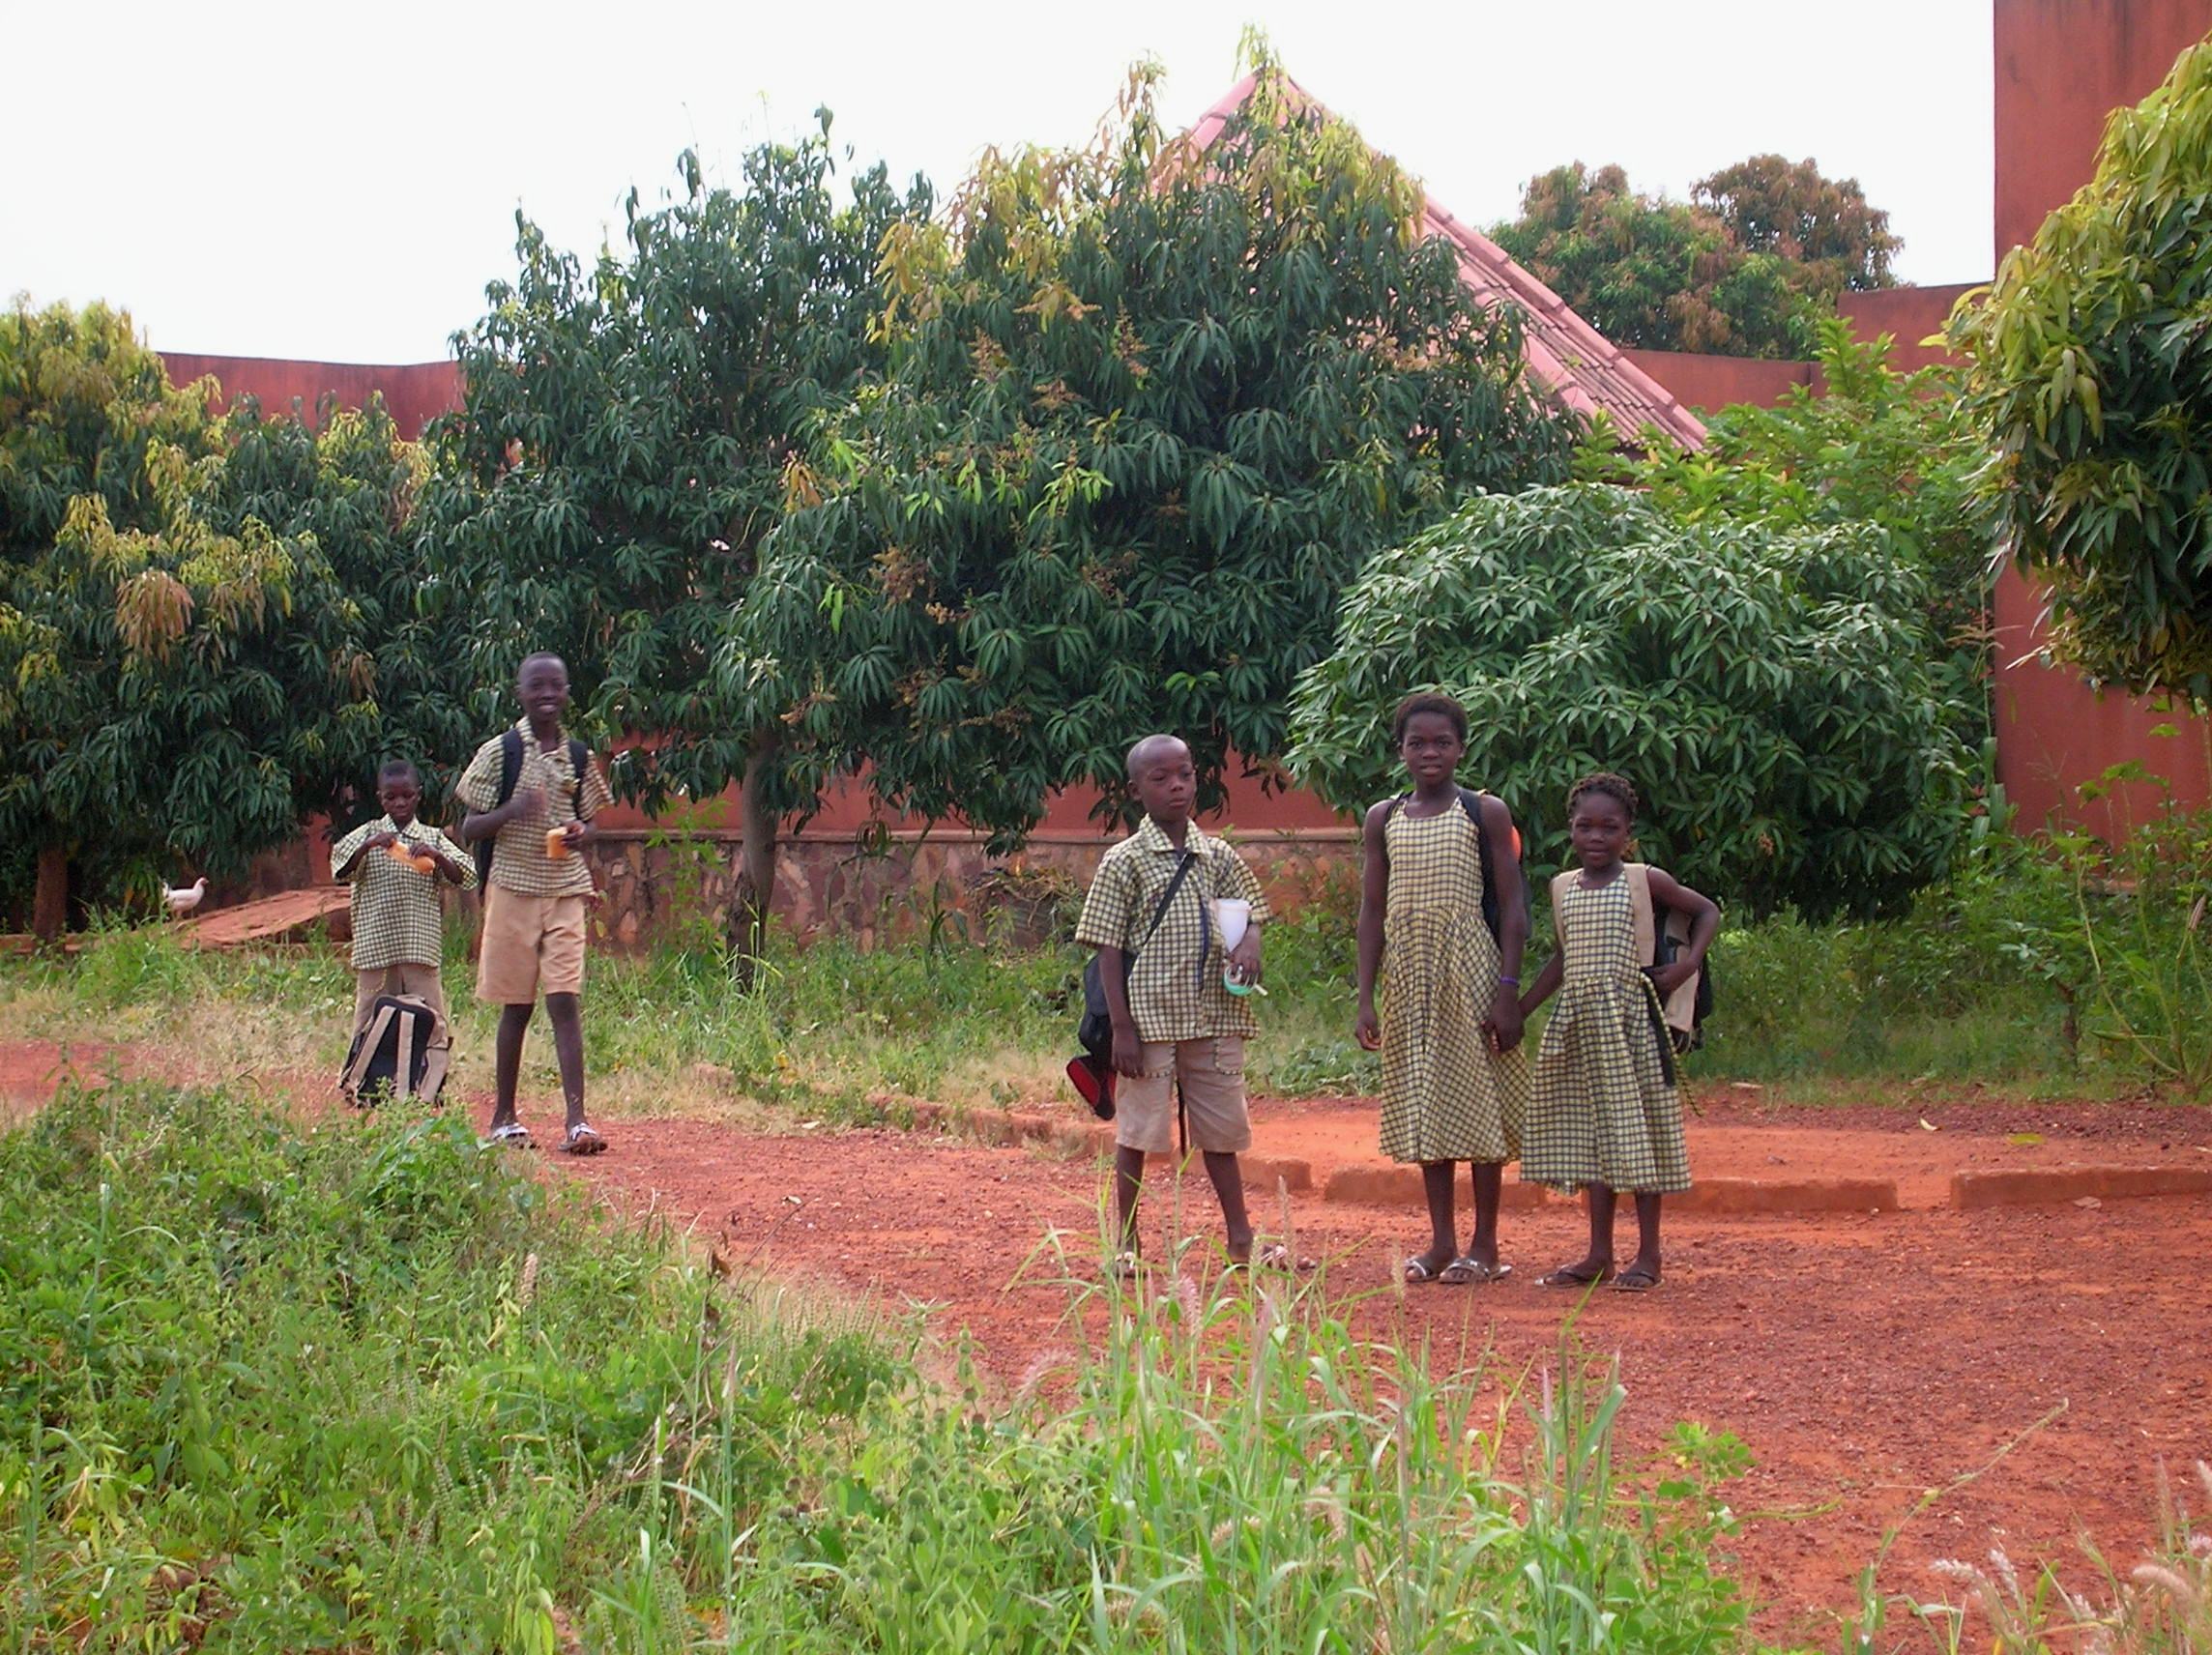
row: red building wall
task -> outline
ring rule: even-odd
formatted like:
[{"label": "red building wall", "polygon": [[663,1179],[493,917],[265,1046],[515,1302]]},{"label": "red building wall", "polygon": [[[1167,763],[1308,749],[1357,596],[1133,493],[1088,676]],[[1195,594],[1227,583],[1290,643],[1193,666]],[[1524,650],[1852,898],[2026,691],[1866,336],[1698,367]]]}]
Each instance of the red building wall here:
[{"label": "red building wall", "polygon": [[[2102,132],[2112,109],[2138,102],[2164,79],[2180,51],[2212,30],[2212,0],[1994,0],[1995,153],[1994,260],[2032,237],[2046,217],[2090,179]],[[2178,798],[2198,807],[2212,799],[2212,731],[2203,723],[2118,694],[2099,694],[2069,669],[2043,664],[2042,596],[2010,569],[1998,582],[1996,704],[2000,778],[2024,826],[2063,817],[2110,835],[2140,820],[2155,797],[2147,787],[2125,790],[2112,798],[2082,803],[2076,789],[2131,759],[2172,783]]]},{"label": "red building wall", "polygon": [[403,438],[417,439],[431,418],[461,406],[459,363],[448,361],[397,365],[342,364],[164,351],[160,352],[172,382],[181,386],[212,374],[219,383],[220,394],[214,403],[219,409],[241,395],[255,395],[267,414],[282,413],[297,401],[310,422],[324,395],[333,395],[340,409],[364,407],[372,393],[380,393]]}]

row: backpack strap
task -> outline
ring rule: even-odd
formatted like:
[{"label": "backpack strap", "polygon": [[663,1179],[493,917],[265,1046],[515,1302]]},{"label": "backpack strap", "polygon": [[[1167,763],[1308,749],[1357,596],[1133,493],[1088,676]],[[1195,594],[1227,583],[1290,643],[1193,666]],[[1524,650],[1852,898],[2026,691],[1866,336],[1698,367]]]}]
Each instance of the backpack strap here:
[{"label": "backpack strap", "polygon": [[1637,956],[1640,966],[1657,965],[1657,932],[1646,864],[1628,861],[1622,866],[1632,900]]},{"label": "backpack strap", "polygon": [[591,761],[590,752],[584,741],[571,736],[567,742],[572,774],[571,812],[580,821],[585,777]]},{"label": "backpack strap", "polygon": [[1563,920],[1564,898],[1569,885],[1577,876],[1577,870],[1569,869],[1554,876],[1550,883],[1550,899],[1552,915],[1554,922],[1556,944],[1563,950],[1564,944]]}]

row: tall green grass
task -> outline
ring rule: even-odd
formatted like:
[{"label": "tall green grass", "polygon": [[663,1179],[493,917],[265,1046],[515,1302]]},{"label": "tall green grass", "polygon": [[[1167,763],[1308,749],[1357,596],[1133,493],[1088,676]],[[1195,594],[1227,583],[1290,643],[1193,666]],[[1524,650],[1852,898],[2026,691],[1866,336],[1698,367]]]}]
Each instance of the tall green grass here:
[{"label": "tall green grass", "polygon": [[1622,1398],[1609,1367],[1569,1351],[1534,1379],[1362,1344],[1304,1292],[1238,1284],[1210,1294],[1180,1279],[1158,1295],[1077,1289],[1063,1353],[1040,1360],[1009,1398],[972,1374],[936,1383],[913,1346],[759,1283],[724,1289],[655,1227],[620,1221],[517,1175],[452,1122],[394,1113],[303,1130],[278,1113],[215,1094],[118,1089],[68,1096],[0,1143],[0,1634],[11,1648],[276,1650],[1337,1650],[1692,1651],[1744,1647],[1745,1606],[1721,1571],[1731,1520],[1716,1489],[1741,1459],[1729,1441],[1679,1431],[1657,1485],[1616,1474],[1614,1433]]}]

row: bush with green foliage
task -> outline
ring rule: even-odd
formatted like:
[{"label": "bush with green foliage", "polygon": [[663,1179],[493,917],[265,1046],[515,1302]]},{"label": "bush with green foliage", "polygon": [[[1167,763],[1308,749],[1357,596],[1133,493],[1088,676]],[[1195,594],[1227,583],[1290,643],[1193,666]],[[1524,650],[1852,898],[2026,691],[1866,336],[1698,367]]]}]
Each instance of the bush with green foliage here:
[{"label": "bush with green foliage", "polygon": [[79,896],[111,900],[132,868],[141,886],[188,862],[217,875],[238,875],[255,853],[292,839],[304,815],[338,804],[345,787],[364,788],[387,735],[379,686],[412,675],[407,658],[379,671],[376,653],[394,606],[406,600],[414,570],[404,533],[420,464],[380,411],[335,419],[319,437],[292,417],[265,423],[250,406],[222,423],[209,416],[210,382],[177,390],[123,313],[17,306],[0,328],[0,844],[36,857],[35,928],[50,937],[65,923],[71,861],[80,861]]},{"label": "bush with green foliage", "polygon": [[[1578,477],[1642,488],[1655,506],[1681,522],[1728,521],[1785,529],[1871,524],[1895,553],[1925,571],[1935,657],[1961,680],[1987,680],[1991,665],[1991,566],[1996,532],[1993,508],[1978,481],[1989,453],[1980,433],[1961,413],[1958,370],[1942,365],[1903,373],[1889,365],[1895,342],[1886,334],[1861,342],[1843,319],[1827,317],[1819,324],[1820,392],[1799,386],[1777,405],[1732,404],[1708,418],[1706,445],[1694,452],[1664,446],[1644,454],[1622,452],[1607,431],[1593,432],[1578,458]],[[1988,695],[1961,682],[1957,697],[1968,740],[1980,740],[1990,729]]]},{"label": "bush with green foliage", "polygon": [[1637,832],[1644,854],[1720,900],[1760,915],[1790,905],[1809,916],[1891,910],[1945,872],[1965,820],[1968,764],[1954,689],[1931,665],[1926,575],[1870,528],[1778,530],[1734,521],[1683,522],[1625,488],[1578,484],[1474,500],[1439,525],[1373,560],[1343,600],[1335,650],[1302,678],[1293,699],[1292,771],[1343,810],[1358,809],[1404,785],[1387,731],[1391,708],[1408,691],[1434,685],[1461,698],[1472,726],[1464,775],[1502,796],[1523,823],[1536,877],[1566,861],[1565,790],[1580,774],[1600,768],[1627,772],[1646,800]]},{"label": "bush with green foliage", "polygon": [[1966,412],[1996,450],[1988,474],[2004,539],[2026,572],[2051,590],[2053,651],[2093,678],[2140,692],[2177,692],[2203,706],[2212,696],[2212,42],[2184,50],[2165,83],[2136,107],[2115,112],[2107,127],[2092,181],[2047,219],[2030,244],[2008,253],[1987,297],[1954,315],[1949,340],[1969,364]]},{"label": "bush with green foliage", "polygon": [[1140,73],[1121,126],[1088,153],[990,157],[939,222],[900,224],[886,248],[891,353],[886,380],[823,427],[795,510],[771,535],[738,622],[723,678],[735,726],[788,731],[777,756],[779,804],[806,811],[831,779],[864,764],[878,796],[931,819],[963,816],[1009,846],[1036,822],[1053,788],[1090,779],[1120,795],[1127,743],[1157,728],[1191,740],[1208,798],[1229,753],[1266,767],[1284,747],[1288,687],[1324,651],[1338,594],[1366,559],[1478,488],[1510,489],[1564,476],[1576,428],[1527,378],[1517,318],[1470,295],[1448,245],[1416,236],[1418,189],[1346,126],[1304,103],[1280,71],[1265,65],[1252,95],[1204,155],[1164,138]]}]

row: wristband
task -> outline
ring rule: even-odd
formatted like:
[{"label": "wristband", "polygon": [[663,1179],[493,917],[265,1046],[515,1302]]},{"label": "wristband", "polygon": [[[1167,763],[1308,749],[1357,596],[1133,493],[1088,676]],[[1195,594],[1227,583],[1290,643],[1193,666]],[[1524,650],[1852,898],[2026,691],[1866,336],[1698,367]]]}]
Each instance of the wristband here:
[{"label": "wristband", "polygon": [[1501,974],[1499,979],[1501,985],[1519,987],[1519,977]]}]

